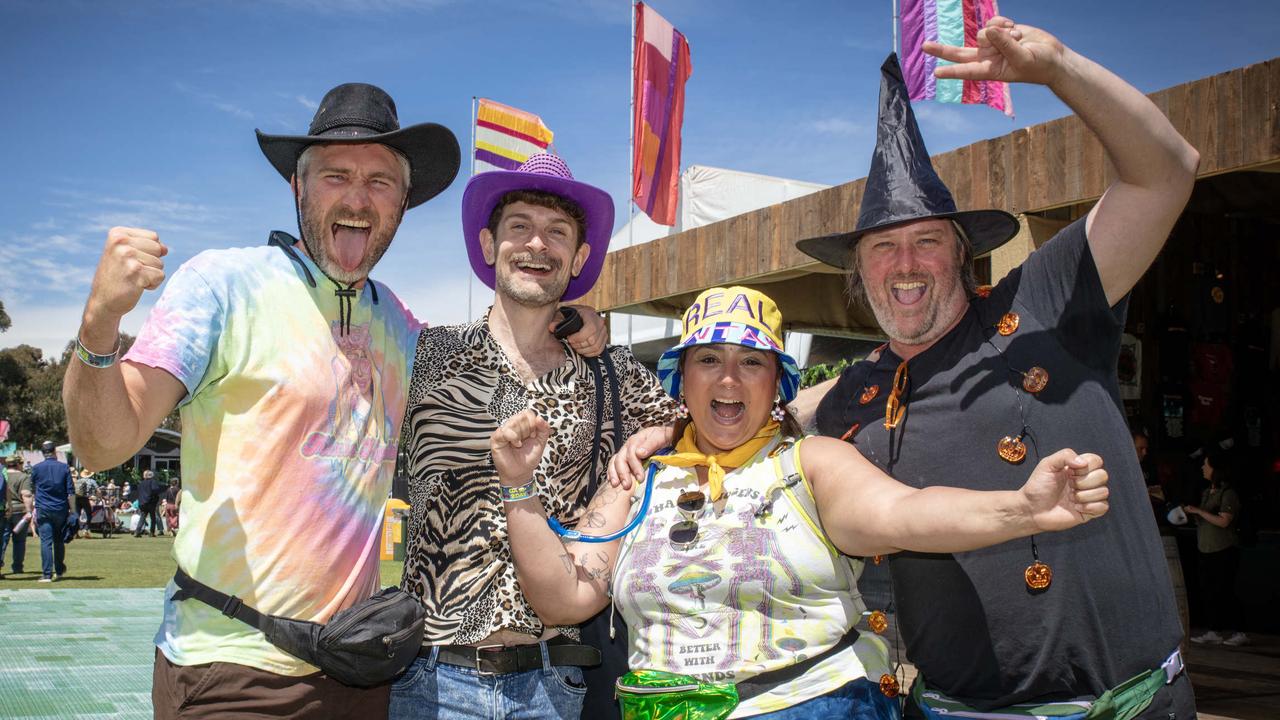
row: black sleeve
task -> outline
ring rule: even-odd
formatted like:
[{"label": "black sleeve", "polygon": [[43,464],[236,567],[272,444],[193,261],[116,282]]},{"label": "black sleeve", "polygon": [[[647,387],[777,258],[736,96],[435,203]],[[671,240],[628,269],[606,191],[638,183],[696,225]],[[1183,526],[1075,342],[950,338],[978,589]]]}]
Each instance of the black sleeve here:
[{"label": "black sleeve", "polygon": [[1082,217],[1061,230],[1043,246],[1031,254],[1018,270],[1016,302],[1030,312],[1057,335],[1061,344],[1088,365],[1113,370],[1116,358],[1109,352],[1096,352],[1100,349],[1117,348],[1124,329],[1128,295],[1113,307],[1109,305],[1096,265],[1087,241],[1085,226],[1086,218]]},{"label": "black sleeve", "polygon": [[846,367],[833,387],[821,400],[815,412],[815,420],[819,434],[829,437],[840,437],[848,430],[851,420],[846,415],[848,400],[856,392],[860,392],[866,376],[873,364],[862,361]]}]

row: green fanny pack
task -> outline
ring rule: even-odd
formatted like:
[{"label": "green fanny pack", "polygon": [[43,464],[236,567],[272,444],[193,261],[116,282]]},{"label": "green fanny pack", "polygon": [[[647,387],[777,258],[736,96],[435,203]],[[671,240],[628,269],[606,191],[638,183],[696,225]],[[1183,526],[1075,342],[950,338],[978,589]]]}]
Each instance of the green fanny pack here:
[{"label": "green fanny pack", "polygon": [[994,710],[980,711],[926,687],[922,677],[917,677],[912,689],[912,699],[928,718],[962,717],[974,720],[1011,720],[1018,717],[1035,718],[1058,718],[1064,720],[1131,720],[1146,709],[1163,686],[1171,683],[1184,669],[1183,661],[1179,650],[1175,650],[1160,667],[1141,673],[1110,689],[1094,700],[1020,704]]},{"label": "green fanny pack", "polygon": [[634,670],[615,681],[615,694],[620,703],[623,720],[722,720],[728,717],[740,703],[800,677],[811,668],[854,644],[859,636],[856,628],[851,628],[833,646],[814,656],[791,665],[762,673],[738,683],[705,682],[691,676],[660,670]]},{"label": "green fanny pack", "polygon": [[704,682],[690,676],[658,670],[634,670],[618,679],[615,686],[623,720],[722,720],[730,715],[740,702],[736,686],[730,683]]}]

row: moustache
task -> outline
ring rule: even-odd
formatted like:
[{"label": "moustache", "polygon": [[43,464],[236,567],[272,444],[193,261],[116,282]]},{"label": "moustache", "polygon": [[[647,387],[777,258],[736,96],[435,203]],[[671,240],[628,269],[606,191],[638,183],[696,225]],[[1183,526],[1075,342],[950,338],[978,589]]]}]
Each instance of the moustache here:
[{"label": "moustache", "polygon": [[362,211],[358,211],[345,205],[339,205],[330,209],[326,217],[325,225],[330,226],[339,221],[366,222],[370,224],[370,231],[380,226],[380,216],[377,211],[371,208]]}]

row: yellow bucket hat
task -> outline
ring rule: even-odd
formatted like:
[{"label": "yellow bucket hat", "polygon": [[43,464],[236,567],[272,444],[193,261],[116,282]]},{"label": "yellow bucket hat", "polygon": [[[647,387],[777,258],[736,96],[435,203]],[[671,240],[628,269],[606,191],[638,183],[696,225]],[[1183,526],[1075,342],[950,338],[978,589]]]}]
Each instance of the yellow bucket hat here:
[{"label": "yellow bucket hat", "polygon": [[681,385],[680,358],[684,350],[694,345],[711,344],[734,344],[773,352],[778,355],[781,368],[780,394],[784,403],[792,400],[799,388],[800,374],[795,360],[784,351],[782,316],[772,298],[756,290],[740,286],[710,288],[702,292],[683,314],[681,342],[664,352],[658,362],[658,376],[662,385],[671,397],[679,399]]}]

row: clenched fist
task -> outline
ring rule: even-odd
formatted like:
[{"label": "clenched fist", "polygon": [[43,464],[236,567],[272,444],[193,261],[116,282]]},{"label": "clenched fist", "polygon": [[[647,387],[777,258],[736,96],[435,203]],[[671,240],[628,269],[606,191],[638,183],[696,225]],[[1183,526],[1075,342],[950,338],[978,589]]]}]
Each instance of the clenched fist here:
[{"label": "clenched fist", "polygon": [[85,314],[94,317],[103,316],[118,319],[132,310],[145,290],[155,290],[165,279],[163,258],[169,251],[153,231],[138,228],[114,227],[109,230],[103,253],[95,273]]},{"label": "clenched fist", "polygon": [[532,410],[526,409],[503,423],[491,436],[491,455],[501,483],[510,486],[518,486],[530,480],[542,457],[550,432],[550,425]]}]

